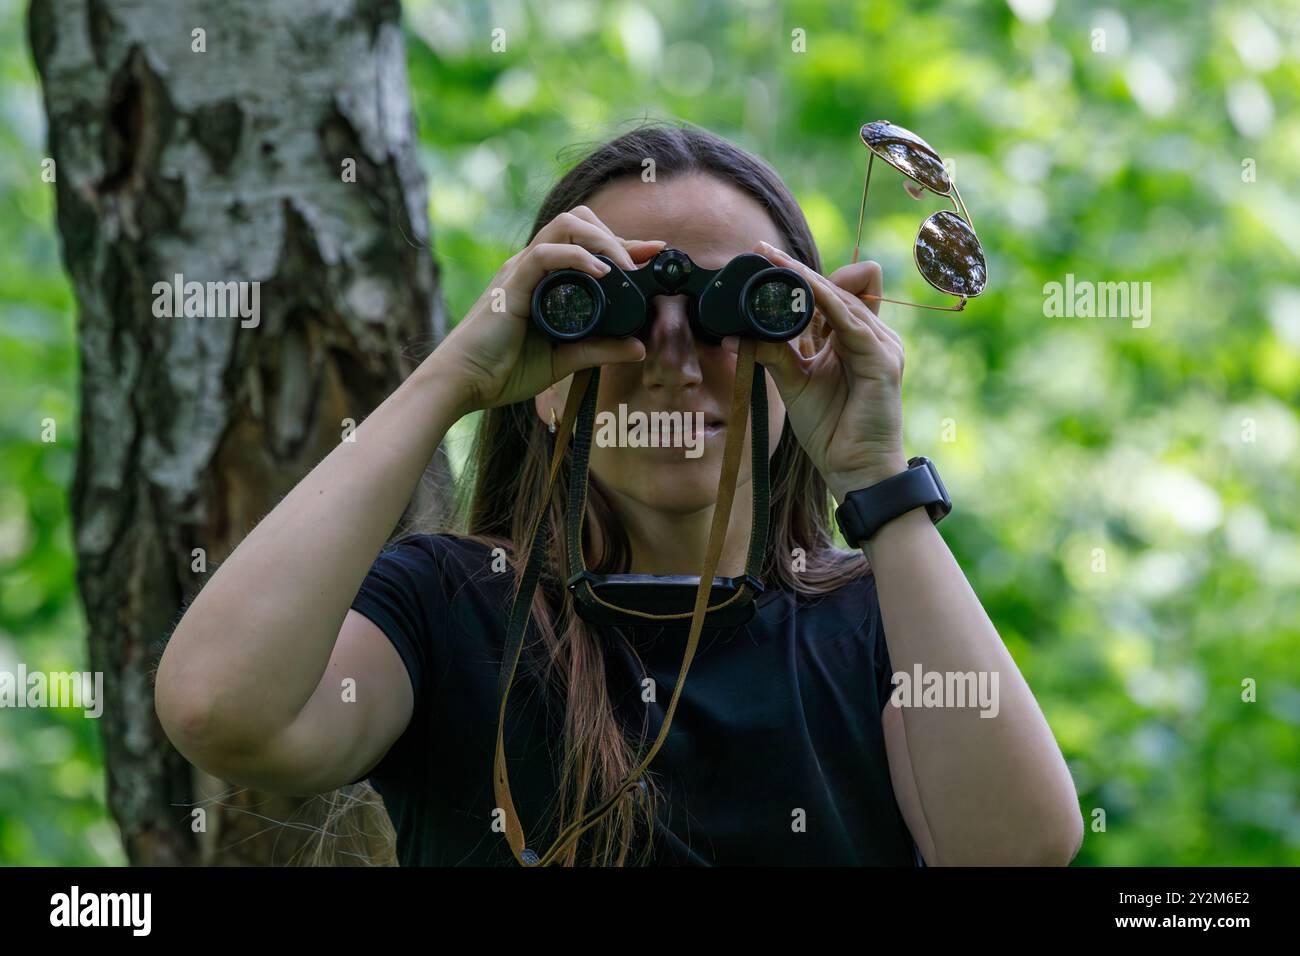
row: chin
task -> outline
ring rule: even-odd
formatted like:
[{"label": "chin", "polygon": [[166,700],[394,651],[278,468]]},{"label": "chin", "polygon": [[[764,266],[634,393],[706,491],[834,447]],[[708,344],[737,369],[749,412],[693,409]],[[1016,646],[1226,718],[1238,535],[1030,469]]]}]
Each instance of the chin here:
[{"label": "chin", "polygon": [[[625,493],[644,505],[670,514],[687,515],[706,509],[716,502],[718,493],[718,470],[716,466],[710,469],[701,469],[695,474],[673,474],[661,470],[645,477],[651,479],[648,483],[643,480],[636,488],[628,487]],[[740,476],[738,484],[746,477]]]}]

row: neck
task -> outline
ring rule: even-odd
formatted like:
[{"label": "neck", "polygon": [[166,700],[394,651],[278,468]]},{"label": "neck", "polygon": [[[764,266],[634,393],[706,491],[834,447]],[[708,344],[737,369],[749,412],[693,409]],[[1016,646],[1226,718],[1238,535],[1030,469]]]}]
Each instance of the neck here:
[{"label": "neck", "polygon": [[[670,512],[641,503],[617,493],[608,493],[612,507],[628,536],[632,552],[631,572],[658,575],[699,575],[703,565],[715,509],[714,504],[693,513]],[[715,574],[726,578],[744,574],[752,522],[753,484],[746,480],[737,486],[720,559]]]}]

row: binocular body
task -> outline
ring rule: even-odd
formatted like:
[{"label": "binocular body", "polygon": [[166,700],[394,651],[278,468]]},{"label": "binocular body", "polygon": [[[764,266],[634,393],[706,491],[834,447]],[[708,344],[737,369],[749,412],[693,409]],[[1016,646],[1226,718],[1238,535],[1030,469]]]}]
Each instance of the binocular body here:
[{"label": "binocular body", "polygon": [[658,295],[688,295],[688,313],[696,337],[716,345],[725,336],[739,335],[780,342],[799,336],[812,318],[814,307],[813,292],[803,277],[754,253],[739,254],[718,270],[707,270],[693,263],[687,254],[677,249],[665,249],[639,269],[625,271],[601,253],[595,256],[611,268],[601,279],[574,269],[555,270],[539,282],[532,296],[532,319],[543,333],[555,341],[572,341],[592,335],[618,337],[638,334],[653,321],[652,299]]}]

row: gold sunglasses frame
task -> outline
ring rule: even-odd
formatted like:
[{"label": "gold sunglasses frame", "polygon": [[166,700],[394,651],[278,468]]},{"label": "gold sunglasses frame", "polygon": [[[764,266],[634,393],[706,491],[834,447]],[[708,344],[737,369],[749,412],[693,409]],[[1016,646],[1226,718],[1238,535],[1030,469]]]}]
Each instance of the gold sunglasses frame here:
[{"label": "gold sunglasses frame", "polygon": [[[915,134],[886,120],[863,125],[859,132],[859,138],[869,151],[869,160],[865,176],[854,247],[851,262],[857,263],[860,252],[860,241],[872,168],[876,155],[922,189],[947,199],[953,204],[955,212],[968,226],[975,241],[979,243],[972,220],[952,176],[945,170],[948,192],[940,192],[900,166],[887,155],[881,152],[867,140],[865,132],[869,126],[886,124],[906,134],[917,146],[922,147],[938,160],[939,154],[931,146]],[[960,294],[941,288],[926,276],[917,257],[918,241],[913,243],[914,262],[923,279],[936,290],[959,299],[958,305],[942,306],[914,303],[868,294],[860,294],[859,298],[868,299],[939,311],[963,311],[968,300],[982,293],[987,284],[974,294]],[[926,217],[918,229],[917,240],[927,223],[946,210],[941,210]],[[917,199],[921,198],[909,188],[908,193]],[[981,242],[980,249],[982,256],[983,248]]]}]

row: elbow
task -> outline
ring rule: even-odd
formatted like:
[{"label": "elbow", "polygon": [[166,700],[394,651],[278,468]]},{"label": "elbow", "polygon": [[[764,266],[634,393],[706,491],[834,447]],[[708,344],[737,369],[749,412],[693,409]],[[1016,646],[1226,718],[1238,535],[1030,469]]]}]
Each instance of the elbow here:
[{"label": "elbow", "polygon": [[231,691],[225,693],[212,679],[196,679],[191,675],[195,668],[185,666],[182,658],[175,657],[169,662],[165,654],[157,672],[154,689],[154,710],[160,726],[171,745],[186,761],[209,775],[239,786],[255,787],[266,792],[293,796],[314,794],[291,792],[274,786],[275,776],[267,777],[265,770],[273,750],[276,734],[265,725],[249,723],[242,696]]},{"label": "elbow", "polygon": [[161,728],[173,747],[190,762],[205,769],[229,746],[230,725],[223,715],[209,682],[194,679],[193,670],[175,652],[176,648],[169,646],[159,663],[154,682],[154,709]]},{"label": "elbow", "polygon": [[979,861],[968,861],[961,865],[1032,867],[1067,867],[1081,849],[1084,833],[1083,819],[1074,807],[1069,813],[1054,821],[1045,821],[1032,829],[1018,828],[1016,833],[1000,843],[997,851],[989,854]]},{"label": "elbow", "polygon": [[195,756],[202,751],[205,742],[210,741],[216,720],[211,704],[203,695],[178,686],[179,681],[167,679],[161,667],[155,683],[154,696],[155,712],[164,733],[175,749],[192,762]]},{"label": "elbow", "polygon": [[160,684],[155,692],[155,711],[164,734],[177,752],[192,765],[213,776],[236,783],[251,754],[256,752],[248,746],[236,743],[230,729],[230,722],[224,718],[209,695],[180,693],[176,688],[165,688]]},{"label": "elbow", "polygon": [[1027,841],[1033,848],[1031,856],[1023,865],[1059,867],[1069,866],[1081,849],[1085,833],[1085,823],[1073,781],[1066,768],[1059,785],[1049,798],[1046,786],[1038,802],[1037,812],[1029,818],[1038,821],[1031,840]]},{"label": "elbow", "polygon": [[1076,807],[1074,812],[1069,816],[1065,831],[1065,853],[1062,861],[1059,865],[1067,865],[1075,859],[1081,849],[1085,832],[1083,819]]},{"label": "elbow", "polygon": [[1084,834],[1083,820],[1076,807],[1071,807],[1063,821],[1046,827],[1036,840],[1029,841],[1030,852],[1020,865],[1052,867],[1068,866],[1077,855],[1082,845]]}]

